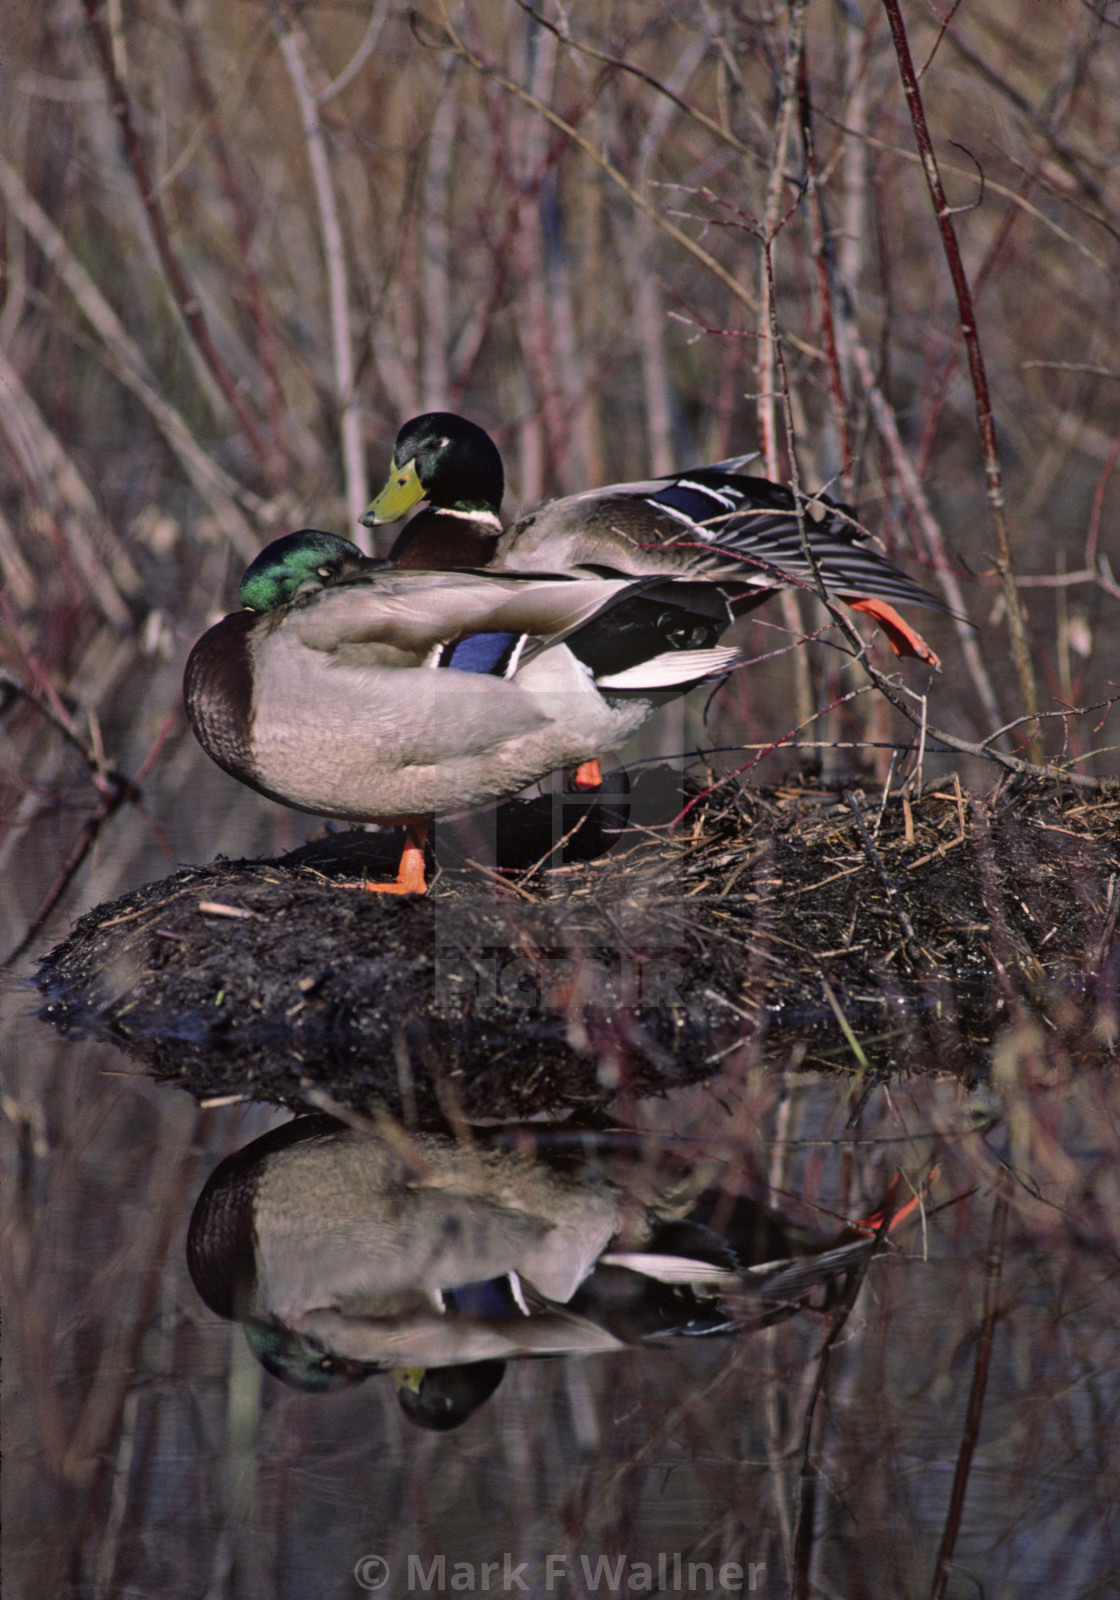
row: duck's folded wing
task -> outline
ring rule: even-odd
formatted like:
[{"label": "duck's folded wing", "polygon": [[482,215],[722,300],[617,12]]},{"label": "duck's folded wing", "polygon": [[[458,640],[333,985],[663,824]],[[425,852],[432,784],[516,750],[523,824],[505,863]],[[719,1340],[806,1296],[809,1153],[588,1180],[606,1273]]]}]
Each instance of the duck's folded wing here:
[{"label": "duck's folded wing", "polygon": [[316,1310],[299,1319],[295,1330],[335,1355],[388,1368],[409,1365],[435,1367],[476,1361],[538,1355],[588,1354],[624,1348],[620,1340],[591,1321],[559,1306],[548,1306],[528,1316],[520,1315],[497,1321],[427,1314],[391,1321],[346,1317],[332,1309]]},{"label": "duck's folded wing", "polygon": [[633,585],[631,580],[616,578],[495,575],[459,571],[451,573],[417,573],[371,574],[368,580],[307,595],[288,615],[285,625],[306,649],[330,653],[365,644],[382,646],[423,659],[437,645],[466,635],[483,632],[561,638],[588,622]]}]

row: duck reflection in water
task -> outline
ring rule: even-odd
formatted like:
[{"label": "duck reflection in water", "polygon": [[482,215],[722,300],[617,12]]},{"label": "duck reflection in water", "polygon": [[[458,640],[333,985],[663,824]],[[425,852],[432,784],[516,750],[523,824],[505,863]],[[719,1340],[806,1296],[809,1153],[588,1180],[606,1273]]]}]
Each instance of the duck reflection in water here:
[{"label": "duck reflection in water", "polygon": [[828,1297],[911,1207],[889,1198],[883,1210],[824,1242],[733,1189],[717,1163],[689,1161],[678,1145],[627,1132],[577,1132],[538,1127],[476,1128],[467,1143],[448,1133],[409,1133],[393,1124],[368,1132],[324,1116],[308,1116],[273,1130],[222,1162],[206,1184],[192,1214],[187,1243],[189,1271],[200,1296],[216,1314],[242,1322],[251,1349],[270,1374],[305,1391],[328,1392],[391,1372],[403,1411],[420,1426],[442,1430],[460,1425],[497,1389],[509,1359],[604,1352],[676,1337],[729,1335],[769,1324]]}]

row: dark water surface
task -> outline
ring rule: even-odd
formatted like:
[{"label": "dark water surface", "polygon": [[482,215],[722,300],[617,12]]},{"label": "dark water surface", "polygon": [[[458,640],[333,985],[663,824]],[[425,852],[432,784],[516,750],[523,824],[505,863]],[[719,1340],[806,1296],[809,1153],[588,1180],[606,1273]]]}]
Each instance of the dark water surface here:
[{"label": "dark water surface", "polygon": [[[1117,1429],[1120,1400],[1116,1082],[1055,1055],[1040,1024],[1024,1021],[1001,1034],[987,1084],[969,1089],[920,1061],[872,1091],[849,1127],[858,1088],[848,1076],[761,1072],[730,1056],[717,1084],[618,1109],[620,1121],[675,1136],[769,1185],[776,1208],[826,1236],[877,1207],[896,1170],[942,1169],[924,1204],[872,1265],[821,1374],[830,1317],[808,1310],[767,1329],[566,1358],[512,1361],[495,1395],[455,1432],[424,1432],[403,1416],[388,1376],[320,1396],[285,1387],[255,1361],[239,1328],[206,1308],[186,1272],[185,1238],[192,1205],[217,1162],[287,1116],[249,1103],[200,1108],[180,1089],[153,1084],[109,1045],[62,1039],[38,1020],[26,962],[4,989],[4,1590],[8,1595],[353,1596],[364,1594],[929,1594],[963,1444],[972,1449],[948,1595],[1065,1596],[1115,1593],[1120,1575]],[[208,793],[210,843],[232,851],[274,848],[276,810],[222,787]],[[146,840],[130,855],[94,864],[81,905],[170,870]],[[988,1378],[977,1421],[965,1417],[983,1340],[985,1294],[995,1311]],[[45,877],[45,863],[18,861],[28,902]],[[1009,1201],[1003,1245],[992,1247],[997,1190]],[[37,949],[66,931],[60,919]]]}]

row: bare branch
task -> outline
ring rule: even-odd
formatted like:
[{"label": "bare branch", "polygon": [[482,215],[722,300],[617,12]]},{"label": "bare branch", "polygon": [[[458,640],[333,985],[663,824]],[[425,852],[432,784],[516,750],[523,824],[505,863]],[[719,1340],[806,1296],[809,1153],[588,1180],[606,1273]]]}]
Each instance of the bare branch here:
[{"label": "bare branch", "polygon": [[1008,1210],[1007,1198],[1002,1193],[996,1197],[990,1233],[984,1296],[984,1311],[976,1353],[966,1416],[947,1515],[930,1595],[932,1600],[941,1600],[947,1585],[953,1552],[959,1530],[970,1469],[978,1437],[999,1309],[999,1292]]},{"label": "bare branch", "polygon": [[200,125],[218,169],[231,208],[243,279],[245,301],[255,331],[270,427],[268,477],[273,494],[278,493],[287,477],[284,449],[286,407],[276,359],[276,339],[254,258],[251,219],[245,193],[221,126],[216,98],[188,15],[186,0],[175,0],[179,11],[192,86],[204,113]]},{"label": "bare branch", "polygon": [[1037,369],[1046,369],[1099,377],[1114,381],[1120,381],[1120,372],[1090,363],[1078,362],[1067,362],[1048,360],[1027,360],[1020,364],[1022,370]]},{"label": "bare branch", "polygon": [[0,155],[0,188],[8,205],[62,279],[79,309],[102,340],[102,359],[118,379],[141,401],[201,497],[208,503],[239,554],[250,560],[260,548],[241,507],[259,521],[268,521],[268,505],[225,473],[201,447],[182,415],[160,392],[143,354],[57,228],[28,193],[18,173]]},{"label": "bare branch", "polygon": [[[128,627],[132,618],[122,593],[133,594],[141,587],[138,573],[110,527],[99,516],[94,495],[5,354],[0,350],[0,424],[29,484],[37,491],[60,527],[73,560],[89,589],[90,596],[107,621],[120,631]],[[108,563],[97,548],[97,541],[107,548]]]},{"label": "bare branch", "polygon": [[608,54],[574,38],[569,31],[560,29],[556,24],[528,4],[526,0],[516,0],[517,4],[539,24],[553,33],[561,42],[580,53],[617,71],[632,75],[649,86],[686,116],[755,165],[762,164],[756,151],[737,138],[729,130],[688,100],[670,83],[664,82],[627,59]]},{"label": "bare branch", "polygon": [[953,613],[960,647],[987,720],[998,723],[1003,720],[989,672],[980,652],[973,629],[966,619],[967,613],[961,588],[950,564],[944,539],[927,497],[903,443],[896,418],[873,372],[870,354],[852,325],[846,321],[841,326],[842,337],[846,340],[880,434],[889,452],[891,464],[915,513],[941,588]]},{"label": "bare branch", "polygon": [[[444,7],[445,47],[451,49],[477,71],[526,103],[580,148],[627,196],[635,207],[654,221],[657,226],[704,266],[748,309],[758,312],[758,300],[707,251],[648,201],[617,167],[603,156],[593,143],[575,127],[513,80],[468,47],[451,25]],[[815,355],[819,353],[795,338],[794,342],[804,353]]]},{"label": "bare branch", "polygon": [[884,0],[912,122],[958,303],[961,328],[968,354],[985,466],[988,496],[998,551],[996,559],[1006,597],[1011,644],[1025,709],[1030,716],[1038,710],[1037,692],[1020,596],[1015,582],[1013,558],[1004,509],[1002,481],[994,421],[971,291],[939,172],[898,0]]},{"label": "bare branch", "polygon": [[[330,324],[348,517],[355,528],[368,503],[369,495],[359,398],[356,392],[350,305],[350,292],[343,235],[329,156],[317,98],[312,88],[306,57],[309,47],[305,32],[294,20],[282,0],[272,8],[272,19],[300,113],[317,204],[328,285]],[[364,528],[355,537],[369,543]]]},{"label": "bare branch", "polygon": [[189,282],[171,242],[155,182],[151,179],[140,140],[133,123],[130,103],[117,69],[112,41],[101,16],[99,0],[83,0],[88,25],[109,93],[111,109],[117,121],[157,251],[171,294],[199,351],[246,436],[263,469],[268,470],[269,453],[256,419],[214,342],[199,299]]},{"label": "bare branch", "polygon": [[389,11],[389,0],[377,0],[371,11],[365,34],[355,53],[342,72],[316,94],[317,105],[322,106],[342,92],[359,74],[375,51]]}]

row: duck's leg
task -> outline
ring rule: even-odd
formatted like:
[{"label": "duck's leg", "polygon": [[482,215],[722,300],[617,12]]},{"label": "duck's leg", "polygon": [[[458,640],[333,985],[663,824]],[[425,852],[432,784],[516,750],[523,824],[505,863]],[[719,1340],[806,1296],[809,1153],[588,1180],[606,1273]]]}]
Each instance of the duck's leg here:
[{"label": "duck's leg", "polygon": [[598,760],[594,758],[581,763],[573,769],[567,769],[565,777],[570,781],[570,792],[587,791],[601,788],[603,780]]},{"label": "duck's leg", "polygon": [[407,825],[406,843],[402,856],[395,885],[374,886],[370,888],[384,888],[392,892],[407,894],[425,894],[427,887],[425,873],[425,846],[429,828],[427,819]]},{"label": "duck's leg", "polygon": [[339,887],[361,888],[376,893],[424,895],[427,889],[424,856],[426,840],[429,828],[429,820],[423,819],[406,824],[407,837],[396,880],[392,882],[353,881],[344,883]]},{"label": "duck's leg", "polygon": [[917,631],[910,626],[888,602],[874,597],[845,597],[845,603],[852,609],[868,615],[876,621],[882,630],[892,651],[900,657],[908,656],[922,660],[939,670],[942,662]]}]

